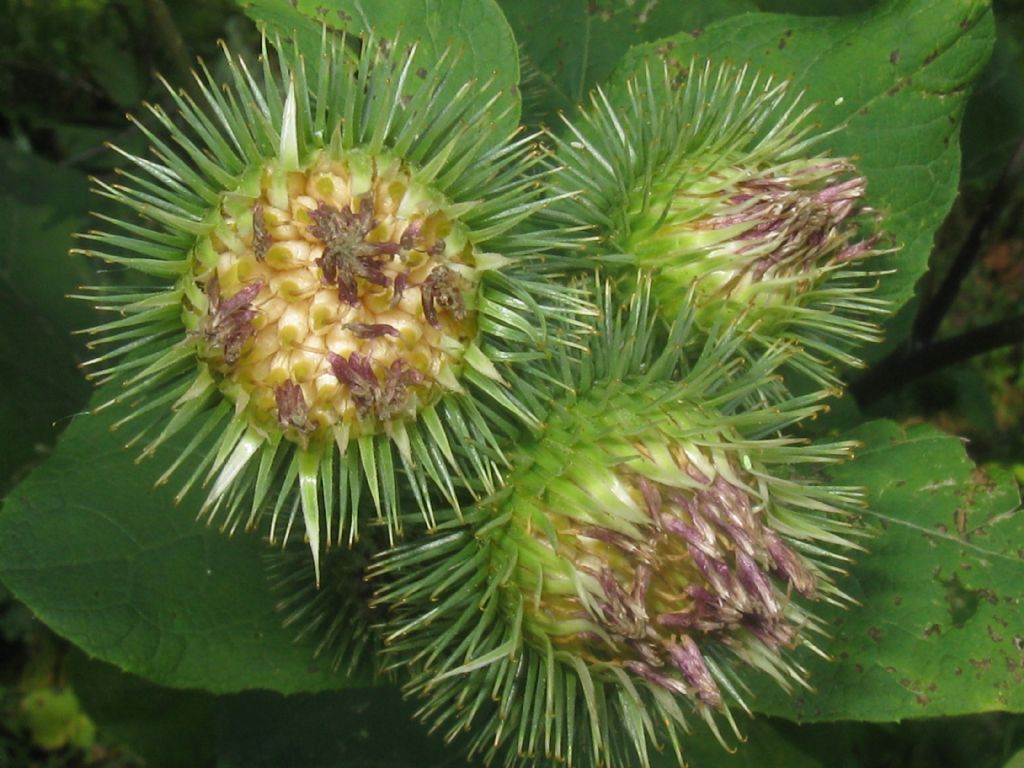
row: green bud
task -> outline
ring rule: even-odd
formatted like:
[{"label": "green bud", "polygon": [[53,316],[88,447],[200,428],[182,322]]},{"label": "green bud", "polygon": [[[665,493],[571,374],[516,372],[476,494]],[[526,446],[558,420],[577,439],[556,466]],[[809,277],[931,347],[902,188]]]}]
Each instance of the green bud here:
[{"label": "green bud", "polygon": [[562,354],[545,373],[565,393],[548,409],[541,428],[519,439],[504,488],[426,538],[386,553],[372,571],[382,582],[377,601],[391,612],[388,652],[413,675],[407,690],[423,699],[422,716],[451,737],[465,729],[484,760],[524,766],[543,756],[575,765],[647,766],[649,750],[669,744],[681,760],[689,715],[694,713],[718,734],[718,717],[732,723],[730,705],[743,706],[744,678],[760,671],[786,686],[805,683],[803,670],[791,659],[792,648],[809,646],[822,629],[809,607],[816,600],[841,602],[846,598],[832,579],[856,530],[851,514],[860,496],[854,489],[824,486],[811,479],[810,469],[848,457],[850,443],[811,445],[781,436],[782,429],[817,412],[817,395],[764,406],[756,396],[760,383],[786,362],[786,351],[778,347],[749,368],[736,356],[738,333],[717,336],[691,365],[681,354],[693,325],[693,311],[683,314],[667,339],[656,332],[649,283],[639,280],[640,291],[621,313],[606,298],[604,320],[583,352]]},{"label": "green bud", "polygon": [[559,202],[554,211],[561,224],[574,224],[591,237],[581,254],[568,261],[577,265],[596,258],[620,277],[623,291],[633,291],[637,269],[651,274],[663,318],[670,322],[687,302],[695,303],[697,325],[708,335],[724,324],[742,323],[749,354],[753,356],[783,338],[798,350],[788,363],[824,386],[837,386],[836,364],[857,365],[853,347],[880,337],[872,318],[884,312],[886,304],[870,297],[878,278],[867,271],[871,257],[881,252],[880,217],[865,201],[867,183],[850,160],[821,154],[813,148],[821,139],[807,122],[811,109],[801,110],[798,98],[789,97],[788,84],[728,66],[692,66],[677,83],[664,66],[631,79],[609,97],[599,91],[577,121],[568,121],[566,136],[554,138],[563,172],[551,178],[555,193],[582,191]]}]

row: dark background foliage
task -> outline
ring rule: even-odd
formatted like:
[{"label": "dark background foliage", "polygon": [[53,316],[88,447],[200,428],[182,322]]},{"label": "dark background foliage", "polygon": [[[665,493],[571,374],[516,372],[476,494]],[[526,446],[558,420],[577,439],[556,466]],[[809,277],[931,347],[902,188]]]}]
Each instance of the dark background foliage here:
[{"label": "dark background foliage", "polygon": [[[90,175],[113,179],[117,158],[104,141],[142,153],[144,145],[123,119],[145,100],[165,101],[153,71],[186,88],[194,56],[216,64],[218,39],[234,49],[256,50],[258,35],[250,17],[291,25],[340,9],[352,27],[371,23],[386,33],[414,30],[430,50],[445,46],[456,18],[475,61],[519,51],[524,121],[557,127],[559,111],[571,112],[594,85],[614,81],[656,41],[671,36],[680,56],[702,53],[797,70],[823,45],[835,53],[849,39],[854,50],[814,63],[800,81],[829,110],[828,89],[836,83],[869,82],[875,54],[907,70],[907,87],[889,120],[893,134],[923,124],[922,135],[885,135],[874,122],[851,119],[852,144],[876,142],[898,157],[940,147],[915,167],[941,171],[926,205],[928,176],[884,167],[866,169],[906,232],[904,275],[886,288],[905,303],[865,373],[851,372],[855,396],[841,399],[820,429],[845,430],[870,418],[888,418],[856,428],[867,447],[840,479],[869,483],[878,543],[851,588],[872,610],[832,616],[835,663],[814,666],[815,693],[759,692],[760,718],[742,725],[749,738],[730,759],[713,740],[695,733],[689,755],[694,766],[913,768],[940,765],[1000,768],[1024,767],[1024,762],[1024,633],[1020,596],[1024,539],[1016,482],[1024,480],[1024,230],[1021,225],[1024,118],[1024,2],[996,2],[994,52],[987,60],[991,19],[983,3],[963,0],[883,4],[917,9],[915,28],[867,0],[717,0],[709,2],[631,0],[381,3],[190,0],[0,0],[0,492],[10,497],[0,516],[0,576],[20,599],[0,586],[0,766],[436,766],[465,764],[459,752],[424,734],[394,689],[340,678],[282,629],[265,582],[259,545],[195,526],[187,503],[175,512],[139,514],[137,498],[170,507],[165,491],[150,492],[158,467],[134,465],[99,417],[68,424],[88,405],[90,390],[76,368],[89,353],[80,330],[94,321],[86,304],[65,299],[84,282],[114,279],[66,252],[104,201],[88,192]],[[950,27],[947,16],[962,16],[971,29]],[[886,35],[906,41],[895,57]]]}]

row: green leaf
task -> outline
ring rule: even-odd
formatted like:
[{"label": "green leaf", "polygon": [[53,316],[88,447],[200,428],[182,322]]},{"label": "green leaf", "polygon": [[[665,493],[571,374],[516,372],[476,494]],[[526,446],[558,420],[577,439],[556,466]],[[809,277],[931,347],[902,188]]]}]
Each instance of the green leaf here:
[{"label": "green leaf", "polygon": [[495,0],[390,0],[383,2],[368,0],[293,0],[290,4],[277,0],[239,0],[249,17],[289,34],[294,30],[300,33],[305,51],[318,51],[321,25],[358,34],[371,30],[380,36],[391,38],[397,35],[406,42],[417,41],[419,66],[430,67],[448,47],[458,54],[456,60],[445,62],[457,87],[471,80],[486,81],[493,77],[495,89],[503,93],[494,111],[510,110],[501,122],[511,132],[519,121],[520,102],[518,90],[519,70],[516,43],[511,30]]},{"label": "green leaf", "polygon": [[[218,702],[219,768],[276,768],[281,765],[300,765],[304,768],[456,768],[479,764],[478,760],[467,763],[457,744],[445,746],[439,734],[427,739],[422,727],[410,720],[414,708],[389,687],[286,697],[257,692],[225,697]],[[763,716],[753,720],[737,718],[745,740],[732,744],[728,753],[699,722],[682,745],[687,768],[931,768],[940,764],[973,768],[1024,768],[1024,763],[1004,764],[1020,739],[1020,729],[1008,721],[987,716],[918,722],[895,727],[858,723],[842,723],[799,726]],[[680,768],[669,747],[651,755],[652,768]],[[538,768],[547,768],[548,763],[537,761]]]},{"label": "green leaf", "polygon": [[1024,46],[1019,39],[1001,30],[992,57],[968,104],[964,120],[963,141],[963,172],[965,184],[983,189],[995,183],[1012,156],[1024,133],[1024,67]]},{"label": "green leaf", "polygon": [[501,5],[521,45],[524,109],[524,119],[531,124],[556,123],[558,111],[569,112],[582,101],[593,87],[604,82],[630,47],[678,32],[698,30],[715,20],[757,9],[752,0],[713,0],[696,3],[686,0],[667,0],[655,3],[648,2],[567,0],[555,3],[538,0],[501,0]]},{"label": "green leaf", "polygon": [[[772,722],[765,718],[749,719],[741,717],[736,719],[744,739],[738,743],[731,733],[724,736],[730,746],[728,752],[701,723],[695,723],[693,731],[683,744],[683,755],[688,768],[827,768],[834,768],[830,762],[823,761],[816,756],[805,753],[799,740],[787,739]],[[657,758],[652,761],[652,768],[677,768],[678,764],[667,749]]]},{"label": "green leaf", "polygon": [[822,644],[832,662],[801,652],[816,693],[795,691],[788,695],[769,685],[758,685],[757,711],[805,722],[847,719],[882,721],[993,711],[1024,711],[1024,521],[1017,484],[1008,476],[990,477],[972,464],[961,441],[922,424],[903,429],[891,421],[869,422],[849,436],[864,443],[855,460],[830,472],[837,483],[865,486],[869,492],[864,520],[873,533],[848,576],[839,582],[861,604],[846,610],[831,609],[819,611],[833,637]]},{"label": "green leaf", "polygon": [[[111,425],[128,412],[124,406],[77,418],[60,440],[51,458],[11,492],[0,514],[0,580],[48,626],[94,656],[161,684],[223,692],[258,687],[287,692],[343,687],[347,680],[313,660],[313,643],[296,644],[274,607],[279,597],[269,587],[264,560],[267,548],[256,536],[228,536],[195,521],[202,491],[187,497],[179,507],[173,503],[174,487],[153,487],[167,461],[134,462],[138,448],[126,449],[123,442],[131,435],[111,431]],[[186,438],[162,447],[161,454],[174,456]],[[98,392],[93,403],[104,402],[117,391],[111,388]]]},{"label": "green leaf", "polygon": [[768,14],[739,15],[709,26],[700,36],[685,33],[633,49],[614,75],[617,84],[653,57],[665,56],[673,68],[687,68],[693,56],[748,63],[776,76],[793,80],[795,92],[806,91],[806,101],[820,103],[814,115],[824,130],[845,126],[819,145],[837,155],[853,157],[869,181],[868,196],[871,204],[886,215],[886,227],[900,247],[898,252],[873,260],[875,268],[896,270],[884,278],[877,296],[892,301],[895,309],[912,297],[916,281],[925,272],[935,233],[956,197],[960,163],[958,136],[963,109],[971,84],[984,68],[993,44],[995,24],[985,0],[957,0],[938,4],[929,0],[890,0],[868,14],[834,19]]},{"label": "green leaf", "polygon": [[398,691],[391,687],[350,689],[337,693],[283,697],[263,692],[253,692],[222,699],[219,706],[219,768],[276,768],[287,765],[317,768],[435,768],[467,765],[461,750],[446,745],[439,736],[429,737],[422,726],[412,721],[413,705],[402,701]]},{"label": "green leaf", "polygon": [[127,30],[120,30],[124,38],[118,39],[112,35],[96,39],[84,50],[85,63],[91,75],[115,103],[122,108],[132,108],[143,98],[147,82],[144,69],[140,72],[137,60],[133,52],[126,49],[127,38],[131,32]]},{"label": "green leaf", "polygon": [[87,398],[87,389],[76,369],[80,349],[67,336],[72,330],[89,325],[92,315],[83,302],[73,302],[65,298],[89,276],[83,260],[68,256],[73,233],[86,227],[89,198],[86,177],[22,152],[9,143],[0,141],[0,340],[0,430],[5,446],[0,452],[0,491],[5,490],[14,471],[47,452],[59,429]]},{"label": "green leaf", "polygon": [[215,698],[208,693],[163,688],[122,672],[110,665],[88,658],[80,652],[73,650],[70,660],[70,678],[83,709],[96,724],[99,740],[108,745],[123,745],[146,760],[147,764],[161,768],[199,768],[213,765],[216,759]]},{"label": "green leaf", "polygon": [[[282,765],[300,765],[304,768],[453,768],[468,765],[459,744],[445,744],[440,733],[428,735],[424,727],[413,720],[415,704],[402,700],[396,688],[380,687],[287,697],[255,691],[225,698],[218,701],[219,741],[217,768],[276,768]],[[740,723],[747,741],[735,745],[735,754],[729,754],[699,722],[682,747],[688,768],[823,768],[830,764],[805,754],[771,722],[764,718]],[[652,757],[653,768],[679,768],[670,747]]]},{"label": "green leaf", "polygon": [[81,257],[68,256],[73,233],[85,229],[89,220],[88,213],[93,202],[85,176],[19,150],[10,142],[0,140],[0,286],[12,293],[22,312],[59,333],[83,327],[93,320],[92,310],[83,302],[68,301],[65,296],[93,277],[88,265]]},{"label": "green leaf", "polygon": [[[735,758],[723,758],[719,751],[719,762],[693,763],[700,768],[732,768],[734,761],[747,759],[750,768],[788,768],[792,765],[820,768],[933,768],[939,766],[953,766],[967,768],[1005,768],[1005,762],[1021,743],[1024,718],[997,713],[961,717],[918,720],[895,724],[844,722],[799,725],[774,718],[761,718],[750,724],[739,724],[748,741],[740,745]],[[763,754],[762,762],[751,762],[747,754]]]},{"label": "green leaf", "polygon": [[820,0],[753,0],[760,10],[779,13],[787,13],[805,15],[821,15],[824,11],[834,16],[845,15],[865,11],[878,4],[880,0],[828,0],[824,2]]}]

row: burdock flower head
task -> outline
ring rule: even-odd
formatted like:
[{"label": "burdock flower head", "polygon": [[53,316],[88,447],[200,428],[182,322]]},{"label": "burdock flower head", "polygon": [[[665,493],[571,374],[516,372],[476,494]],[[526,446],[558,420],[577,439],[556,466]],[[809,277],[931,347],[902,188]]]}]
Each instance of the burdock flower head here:
[{"label": "burdock flower head", "polygon": [[204,510],[222,514],[225,528],[257,522],[269,506],[272,539],[282,512],[289,528],[300,510],[315,558],[326,540],[356,536],[360,499],[370,496],[378,514],[395,526],[400,492],[395,465],[403,467],[412,493],[429,519],[431,487],[456,504],[453,476],[471,488],[491,489],[501,454],[482,411],[529,422],[533,416],[509,394],[500,366],[535,353],[546,343],[548,322],[576,311],[571,294],[529,273],[527,258],[555,244],[555,236],[522,224],[541,206],[533,137],[515,138],[500,128],[499,94],[486,83],[450,81],[443,61],[418,68],[414,47],[363,39],[359,55],[326,31],[321,52],[307,59],[291,44],[264,46],[261,72],[228,54],[231,87],[222,88],[203,67],[196,101],[186,93],[168,92],[180,111],[180,121],[151,106],[166,138],[139,124],[153,146],[151,158],[122,153],[135,168],[123,186],[100,182],[100,192],[137,213],[83,236],[97,244],[87,254],[156,278],[137,288],[96,288],[95,301],[119,317],[91,331],[112,350],[91,362],[98,377],[124,383],[111,402],[131,404],[131,416],[166,408],[169,417],[143,450],[148,455],[179,431],[192,436],[167,473],[195,455],[185,490],[202,478],[211,484]]},{"label": "burdock flower head", "polygon": [[813,469],[847,455],[849,444],[808,445],[779,432],[816,410],[811,397],[764,408],[756,394],[764,379],[773,376],[789,352],[777,345],[750,368],[736,355],[740,333],[716,336],[692,366],[686,366],[677,351],[685,347],[693,314],[675,324],[669,339],[658,335],[646,284],[640,279],[638,294],[618,316],[606,298],[606,319],[583,356],[565,355],[547,374],[562,381],[564,394],[545,415],[543,428],[519,441],[506,487],[430,537],[386,553],[372,570],[383,583],[377,599],[392,612],[388,652],[414,672],[408,690],[423,698],[421,716],[453,737],[465,729],[484,760],[516,766],[546,756],[572,765],[647,766],[649,749],[669,746],[681,758],[688,717],[695,713],[717,732],[720,717],[731,723],[729,705],[743,705],[744,678],[759,670],[785,686],[803,681],[804,673],[788,654],[795,646],[812,644],[820,627],[807,606],[814,601],[844,599],[831,577],[851,533],[850,508],[857,503],[857,492],[816,482]]},{"label": "burdock flower head", "polygon": [[817,153],[815,146],[820,140],[807,120],[811,112],[789,95],[788,84],[728,66],[691,66],[678,83],[664,66],[628,81],[615,99],[599,91],[577,123],[569,122],[566,136],[555,139],[565,172],[553,178],[555,188],[587,190],[561,203],[559,214],[598,237],[598,257],[622,275],[629,290],[637,267],[655,274],[655,292],[666,319],[675,317],[687,296],[696,299],[698,325],[707,332],[719,322],[744,321],[753,353],[784,337],[799,345],[790,363],[822,384],[835,385],[834,363],[858,364],[850,352],[855,345],[878,338],[871,317],[884,310],[884,304],[868,296],[877,279],[865,271],[865,259],[880,252],[879,215],[865,203],[866,181],[850,160]]}]

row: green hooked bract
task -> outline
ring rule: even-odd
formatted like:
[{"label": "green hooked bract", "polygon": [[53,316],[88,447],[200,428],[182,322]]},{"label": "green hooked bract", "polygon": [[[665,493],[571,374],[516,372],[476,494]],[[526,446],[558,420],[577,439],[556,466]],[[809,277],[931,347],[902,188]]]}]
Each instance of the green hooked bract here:
[{"label": "green hooked bract", "polygon": [[179,122],[154,105],[149,108],[163,135],[137,122],[152,147],[146,158],[119,150],[135,171],[122,173],[125,184],[98,183],[100,192],[126,208],[123,218],[101,216],[105,228],[82,235],[94,245],[83,253],[148,277],[137,287],[94,287],[88,297],[118,318],[90,330],[93,345],[110,348],[88,364],[95,378],[121,382],[124,388],[109,403],[129,407],[124,423],[158,410],[167,417],[141,449],[148,456],[175,434],[190,438],[163,478],[191,462],[181,495],[199,481],[210,484],[203,510],[230,530],[268,518],[272,541],[301,518],[315,561],[323,547],[358,536],[360,499],[367,497],[395,533],[403,496],[412,497],[431,523],[433,493],[457,507],[456,485],[493,492],[503,458],[491,426],[497,418],[532,423],[536,417],[510,393],[503,370],[509,363],[546,354],[550,326],[591,310],[576,295],[533,271],[531,260],[562,242],[558,231],[523,226],[548,200],[541,195],[536,137],[512,135],[498,127],[497,92],[489,83],[452,82],[442,61],[418,67],[414,47],[365,39],[357,56],[342,38],[325,31],[321,52],[305,57],[291,41],[265,40],[260,70],[227,53],[231,85],[223,88],[203,66],[196,97],[167,88],[183,119]]},{"label": "green hooked bract", "polygon": [[[421,702],[420,716],[452,737],[469,731],[471,754],[512,767],[547,758],[573,766],[648,766],[651,751],[668,746],[681,761],[691,720],[736,728],[730,708],[746,708],[748,675],[767,675],[786,687],[807,682],[792,652],[823,633],[812,606],[847,599],[835,581],[857,536],[858,490],[827,485],[821,467],[848,458],[851,443],[813,444],[790,431],[824,409],[856,344],[876,338],[873,277],[862,264],[879,251],[878,215],[864,203],[865,182],[851,161],[811,152],[816,138],[786,86],[730,67],[695,69],[677,84],[666,69],[631,79],[615,97],[600,93],[547,157],[538,137],[500,129],[499,95],[489,83],[453,83],[443,61],[420,67],[414,47],[367,37],[354,49],[325,29],[318,57],[305,57],[294,41],[265,40],[259,69],[228,54],[229,87],[222,88],[203,66],[195,95],[168,90],[182,120],[150,107],[160,132],[139,123],[153,155],[123,154],[132,167],[123,184],[97,183],[128,215],[107,217],[84,253],[145,276],[136,287],[95,287],[87,295],[116,318],[88,331],[104,350],[88,364],[95,378],[122,384],[108,404],[128,411],[120,423],[158,416],[132,440],[146,457],[183,442],[161,479],[183,471],[182,496],[199,483],[207,486],[201,512],[227,529],[262,526],[272,541],[307,540],[312,561],[291,548],[268,558],[283,621],[336,669],[394,671]],[[811,387],[784,386],[788,370],[808,376]]]},{"label": "green hooked bract", "polygon": [[551,210],[561,223],[589,235],[575,261],[597,261],[620,278],[624,294],[634,290],[637,269],[651,273],[662,317],[671,322],[688,299],[696,303],[696,322],[706,335],[719,321],[743,322],[748,332],[744,353],[755,356],[781,338],[792,340],[796,352],[786,364],[824,387],[839,387],[836,365],[859,365],[853,348],[880,337],[873,319],[887,311],[885,303],[870,297],[878,278],[869,271],[870,257],[882,252],[881,216],[865,202],[866,182],[850,159],[834,158],[815,150],[824,137],[808,120],[812,111],[790,95],[788,83],[728,65],[694,64],[677,81],[665,66],[653,65],[609,94],[598,90],[576,120],[566,119],[566,131],[552,138],[561,172],[550,177],[554,193],[580,192],[560,200]]},{"label": "green hooked bract", "polygon": [[368,684],[385,679],[382,651],[383,643],[376,627],[385,617],[370,605],[371,591],[366,576],[371,557],[386,546],[379,531],[375,535],[363,536],[350,548],[336,548],[324,553],[319,563],[319,579],[307,548],[300,543],[273,550],[264,556],[270,587],[277,600],[274,607],[280,615],[283,627],[291,633],[296,643],[307,643],[313,646],[313,659],[348,679]]},{"label": "green hooked bract", "polygon": [[813,648],[822,629],[810,606],[816,601],[843,603],[846,598],[833,579],[858,533],[855,514],[860,491],[827,485],[817,475],[822,466],[847,458],[852,443],[813,444],[783,435],[784,430],[819,411],[822,392],[765,405],[758,391],[795,352],[781,341],[751,365],[738,355],[742,324],[713,328],[701,354],[687,361],[698,310],[683,311],[666,337],[660,331],[649,281],[640,277],[629,304],[617,310],[607,283],[602,315],[585,351],[564,350],[550,363],[513,383],[525,401],[555,392],[540,428],[518,437],[505,487],[458,516],[450,513],[434,535],[392,549],[372,565],[380,606],[391,611],[385,641],[394,667],[412,671],[407,691],[421,698],[420,716],[451,737],[468,731],[473,752],[502,765],[530,765],[541,756],[578,766],[647,766],[650,750],[669,746],[681,760],[686,751],[682,736],[693,713],[718,732],[718,716],[732,723],[729,706],[745,707],[745,678],[764,672],[786,687],[805,680],[789,651],[801,645]]}]

